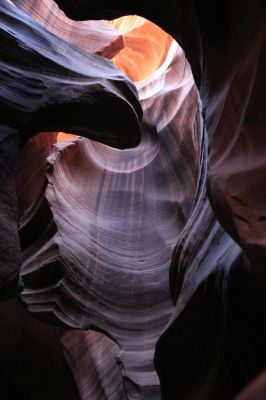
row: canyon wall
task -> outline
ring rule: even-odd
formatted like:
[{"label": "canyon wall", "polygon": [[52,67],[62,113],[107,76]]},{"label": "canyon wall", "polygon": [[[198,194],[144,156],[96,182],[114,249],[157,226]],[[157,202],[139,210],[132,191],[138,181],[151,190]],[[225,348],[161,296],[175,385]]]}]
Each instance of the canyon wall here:
[{"label": "canyon wall", "polygon": [[[47,356],[43,370],[52,362],[54,371],[62,370],[62,379],[49,385],[47,393],[55,386],[55,393],[68,389],[73,399],[141,399],[224,400],[233,398],[242,390],[238,398],[264,399],[264,375],[256,379],[245,391],[244,387],[264,370],[266,358],[265,275],[265,140],[263,136],[265,117],[265,2],[259,0],[212,3],[208,1],[159,1],[151,6],[140,1],[66,0],[35,2],[2,0],[1,5],[1,110],[1,227],[0,235],[1,257],[0,271],[2,300],[19,295],[19,303],[14,300],[1,304],[2,342],[6,343],[9,331],[21,321],[25,340],[34,335],[47,335]],[[110,19],[135,13],[153,21],[168,33],[161,36],[159,29],[140,18],[136,20],[105,22],[92,19]],[[15,350],[19,337],[10,339],[10,356],[16,366],[17,376],[23,376]],[[23,379],[16,381],[3,359],[1,368],[7,381],[19,384]],[[27,363],[29,380],[33,376],[32,366],[39,361],[32,356]],[[36,391],[25,390],[25,396],[35,396]],[[141,67],[149,57],[156,62]],[[73,133],[69,140],[63,135],[57,132]],[[123,72],[105,58],[111,58]]]}]

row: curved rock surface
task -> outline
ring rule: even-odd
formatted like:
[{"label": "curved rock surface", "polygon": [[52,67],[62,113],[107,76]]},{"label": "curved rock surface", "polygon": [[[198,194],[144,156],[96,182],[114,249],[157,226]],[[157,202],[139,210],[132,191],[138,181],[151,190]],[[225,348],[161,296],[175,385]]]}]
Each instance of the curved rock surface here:
[{"label": "curved rock surface", "polygon": [[217,221],[206,195],[206,147],[203,153],[200,191],[191,216],[181,234],[173,255],[170,274],[172,297],[175,303],[175,308],[167,327],[157,343],[155,363],[161,382],[163,398],[170,399],[174,397],[189,400],[225,399],[233,398],[243,386],[264,368],[266,355],[264,343],[266,328],[265,308],[266,304],[263,286],[257,281],[246,257],[241,249],[223,229]]},{"label": "curved rock surface", "polygon": [[144,18],[133,16],[127,16],[108,22],[123,35],[124,48],[113,58],[113,61],[119,69],[123,71],[135,82],[140,81],[154,74],[161,65],[167,56],[172,41],[172,37],[156,25]]},{"label": "curved rock surface", "polygon": [[114,57],[124,46],[123,38],[121,33],[117,29],[113,29],[106,21],[74,21],[70,19],[61,11],[53,0],[43,0],[37,4],[35,0],[12,0],[13,4],[20,8],[42,25],[45,29],[57,36],[69,42],[74,44],[90,53],[98,54],[105,57],[110,58]]},{"label": "curved rock surface", "polygon": [[[191,0],[184,4],[180,1],[158,1],[150,7],[139,0],[128,0],[123,2],[116,0],[110,2],[89,0],[56,0],[57,3],[67,15],[74,19],[112,18],[123,15],[136,14],[143,16],[155,22],[172,35],[181,45],[190,63],[195,80],[199,89],[210,143],[208,179],[209,195],[218,217],[226,229],[245,249],[259,277],[266,281],[264,264],[265,250],[264,236],[265,232],[265,203],[264,192],[258,196],[254,186],[257,182],[258,188],[264,181],[264,157],[265,153],[263,135],[265,112],[265,73],[265,41],[266,31],[265,24],[266,8],[264,0],[257,0],[253,2],[236,0],[233,5],[229,0],[213,5],[207,1],[200,5],[196,0]],[[254,183],[254,173],[257,179]]]},{"label": "curved rock surface", "polygon": [[[135,145],[140,141],[138,127],[141,111],[136,92],[130,81],[114,67],[112,63],[104,58],[89,54],[53,35],[8,1],[2,1],[0,5],[1,37],[0,51],[1,57],[1,91],[0,95],[1,113],[1,135],[0,139],[1,163],[1,191],[0,195],[1,211],[1,236],[0,240],[1,252],[0,278],[1,296],[5,297],[15,291],[21,257],[17,232],[15,177],[16,166],[21,144],[31,136],[41,131],[64,130],[84,135],[121,148]],[[105,118],[101,118],[104,109]],[[126,127],[127,136],[123,133]]]},{"label": "curved rock surface", "polygon": [[[135,149],[119,150],[82,138],[77,138],[55,144],[46,163],[46,177],[48,184],[36,203],[31,218],[21,216],[20,221],[24,260],[21,271],[24,287],[20,298],[29,311],[40,318],[72,327],[91,331],[80,333],[75,331],[64,336],[63,341],[67,359],[76,381],[82,399],[161,398],[158,378],[153,366],[155,343],[170,317],[172,310],[168,280],[168,275],[172,252],[178,237],[190,215],[196,195],[201,147],[201,125],[198,103],[198,97],[189,66],[180,47],[173,41],[166,59],[154,75],[137,84],[138,91],[144,114],[141,126],[142,141]],[[87,371],[95,371],[99,383],[87,378]],[[23,180],[27,186],[21,166],[20,171],[21,192],[25,192]],[[40,227],[41,216],[46,223],[37,234],[33,227]],[[41,137],[35,139],[37,150],[41,143]],[[28,143],[29,148],[30,154],[34,155],[31,143]],[[110,379],[113,373],[121,379]],[[37,161],[33,155],[32,166]],[[28,166],[28,157],[23,156]]]},{"label": "curved rock surface", "polygon": [[[203,113],[209,138],[208,175],[208,195],[215,213],[215,217],[194,218],[194,225],[184,231],[176,249],[171,268],[171,285],[176,307],[176,311],[167,330],[158,343],[156,361],[163,387],[163,398],[170,399],[179,395],[184,399],[220,399],[231,397],[264,367],[266,358],[263,341],[265,326],[264,312],[259,312],[254,321],[252,313],[264,307],[266,282],[265,265],[265,153],[265,140],[263,135],[265,123],[265,73],[266,29],[265,25],[266,9],[265,1],[223,1],[213,4],[208,1],[200,2],[192,0],[186,2],[158,1],[151,6],[138,0],[118,1],[90,1],[56,0],[60,7],[73,19],[110,18],[135,13],[156,22],[174,37],[182,46],[189,61],[201,96]],[[197,371],[205,371],[202,376],[191,374],[176,378],[183,370],[179,356],[181,351],[184,366],[187,359],[194,359],[190,348],[191,344],[198,336],[182,340],[189,328],[196,327],[202,322],[194,320],[202,301],[202,317],[210,311],[211,293],[220,300],[227,313],[217,306],[213,315],[221,320],[227,328],[208,333],[210,316],[198,347],[202,349],[205,343],[207,353],[210,337],[214,342],[220,357],[214,352],[204,367],[200,361],[203,356],[194,349],[198,367]],[[246,256],[238,254],[237,245],[220,230],[222,241],[215,244],[215,230],[219,230],[216,218],[243,249]],[[210,248],[194,236],[203,233],[206,228],[209,232],[206,238]],[[193,263],[189,267],[186,261],[187,253],[183,253],[183,246],[185,242]],[[166,353],[174,361],[167,361]],[[201,263],[204,267],[204,275],[200,268]],[[211,275],[203,277],[207,270]],[[214,387],[222,387],[219,393]],[[195,316],[191,321],[187,315]],[[242,306],[247,312],[241,312]],[[182,326],[188,326],[183,332]],[[182,353],[185,347],[188,352]],[[187,267],[182,267],[183,261]]]},{"label": "curved rock surface", "polygon": [[[26,144],[17,177],[21,243],[23,250],[22,278],[24,285],[21,296],[24,306],[37,317],[68,328],[60,333],[64,352],[82,399],[160,399],[159,383],[152,361],[156,341],[155,365],[160,377],[162,399],[203,400],[225,400],[232,398],[264,369],[266,361],[265,336],[265,161],[265,33],[266,4],[264,0],[211,2],[158,0],[152,6],[139,0],[56,0],[57,4],[73,19],[100,19],[135,14],[148,18],[170,33],[182,46],[189,61],[202,100],[203,128],[199,115],[197,94],[183,54],[175,44],[163,46],[156,62],[168,55],[162,68],[156,63],[148,69],[122,68],[135,79],[144,79],[137,86],[144,112],[141,143],[133,150],[116,150],[88,139],[77,138],[54,145],[56,134],[40,135]],[[2,297],[14,294],[21,254],[18,242],[16,220],[15,170],[21,146],[30,136],[42,131],[65,131],[83,135],[121,148],[136,145],[140,139],[138,128],[141,112],[134,86],[107,60],[91,55],[67,41],[110,58],[122,47],[121,35],[102,22],[77,23],[68,19],[50,2],[15,1],[42,24],[40,25],[6,0],[1,2],[1,87],[0,102],[2,111],[1,130],[1,267]],[[125,48],[115,57],[119,66],[132,45],[146,23],[140,18],[134,27],[128,17],[123,41]],[[238,397],[263,394],[263,377],[259,379]],[[106,41],[96,43],[97,25],[106,33]],[[82,41],[92,27],[96,30],[91,44]],[[171,292],[174,308],[171,303],[168,282],[169,265]],[[146,54],[152,55],[157,41]],[[136,46],[136,60],[142,58]],[[60,27],[65,40],[58,38]]]}]

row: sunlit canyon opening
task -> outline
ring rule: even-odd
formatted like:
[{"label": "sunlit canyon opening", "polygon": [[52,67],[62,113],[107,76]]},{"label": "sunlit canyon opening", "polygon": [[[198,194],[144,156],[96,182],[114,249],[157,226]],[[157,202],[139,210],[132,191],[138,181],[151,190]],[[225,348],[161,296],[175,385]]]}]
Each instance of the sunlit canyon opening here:
[{"label": "sunlit canyon opening", "polygon": [[[102,143],[64,132],[54,133],[41,133],[30,140],[24,147],[17,175],[17,190],[19,202],[19,229],[24,259],[20,273],[24,284],[20,297],[25,308],[34,315],[46,321],[64,323],[69,329],[61,337],[67,360],[82,399],[121,398],[125,395],[130,397],[160,399],[160,386],[153,362],[156,341],[167,324],[173,310],[169,286],[169,271],[172,253],[178,238],[190,214],[196,194],[201,148],[201,126],[198,96],[189,65],[180,46],[163,30],[148,20],[137,16],[127,16],[112,21],[100,22],[113,29],[121,39],[120,48],[111,61],[134,82],[143,111],[140,145],[131,149],[116,149]],[[99,351],[104,351],[104,359],[94,363]],[[95,373],[105,375],[99,378],[94,378]],[[110,389],[110,396],[102,394]],[[186,154],[190,155],[189,166]]]},{"label": "sunlit canyon opening", "polygon": [[[253,13],[247,7],[218,7],[219,12],[192,0],[181,7],[179,2],[156,2],[150,11],[146,4],[126,2],[125,9],[136,10],[139,15],[128,14],[119,1],[61,0],[3,0],[0,5],[1,61],[0,203],[1,207],[0,256],[0,376],[4,399],[125,400],[223,400],[228,399],[255,400],[255,393],[265,394],[265,338],[266,334],[264,272],[264,175],[265,155],[262,138],[260,98],[264,81],[262,77],[263,41],[265,6]],[[246,30],[235,29],[234,17]],[[245,388],[255,378],[255,383]]]}]

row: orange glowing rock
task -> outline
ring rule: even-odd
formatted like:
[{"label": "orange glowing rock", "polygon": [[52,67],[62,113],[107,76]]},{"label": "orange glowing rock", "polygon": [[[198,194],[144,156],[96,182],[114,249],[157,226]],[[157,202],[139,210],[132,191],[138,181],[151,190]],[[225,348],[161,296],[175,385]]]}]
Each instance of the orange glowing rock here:
[{"label": "orange glowing rock", "polygon": [[[144,18],[134,15],[131,15],[123,17],[110,21],[106,21],[122,34],[125,46],[112,60],[119,69],[124,72],[135,82],[137,82],[145,79],[152,75],[161,65],[164,61],[167,55],[173,39],[170,35],[153,23]],[[59,132],[57,138],[57,143],[69,140],[74,139],[77,135],[67,134],[63,132]]]},{"label": "orange glowing rock", "polygon": [[120,51],[113,59],[113,61],[119,69],[126,73],[133,81],[140,81],[152,75],[160,66],[163,62],[167,54],[172,41],[172,37],[156,25],[142,17],[136,16],[125,16],[109,22],[113,27],[123,34],[125,48]]},{"label": "orange glowing rock", "polygon": [[[172,37],[156,25],[153,23],[142,17],[132,15],[119,18],[112,21],[105,21],[122,34],[125,47],[115,56],[112,60],[120,70],[126,73],[133,81],[137,82],[145,79],[153,74],[161,65],[164,61],[168,53],[172,41]],[[57,137],[57,142],[60,142],[72,139],[76,137],[76,135],[68,134],[60,131]]]},{"label": "orange glowing rock", "polygon": [[57,143],[64,141],[73,139],[77,137],[77,135],[71,134],[67,134],[63,132],[59,132],[57,138]]}]

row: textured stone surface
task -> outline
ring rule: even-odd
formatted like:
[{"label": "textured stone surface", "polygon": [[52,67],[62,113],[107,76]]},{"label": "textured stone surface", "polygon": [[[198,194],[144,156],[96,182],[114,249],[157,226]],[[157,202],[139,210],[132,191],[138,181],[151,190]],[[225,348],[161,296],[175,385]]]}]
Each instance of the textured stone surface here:
[{"label": "textured stone surface", "polygon": [[37,4],[35,0],[14,0],[13,4],[20,8],[32,17],[53,34],[71,43],[75,44],[81,48],[91,53],[98,54],[108,58],[114,57],[124,46],[123,38],[121,33],[119,33],[117,29],[113,29],[110,24],[104,21],[74,21],[70,19],[61,11],[53,0],[43,0]]},{"label": "textured stone surface", "polygon": [[[265,346],[263,340],[266,323],[264,313],[260,311],[265,305],[266,274],[265,269],[265,143],[264,133],[265,119],[265,33],[265,23],[266,9],[264,1],[225,1],[216,3],[192,1],[158,1],[151,6],[140,1],[118,1],[106,2],[60,0],[56,1],[68,15],[75,19],[96,18],[100,17],[111,18],[134,13],[151,19],[169,32],[181,44],[190,63],[201,96],[203,113],[209,138],[208,170],[207,175],[208,195],[215,213],[214,217],[207,200],[202,200],[202,212],[191,219],[181,235],[174,254],[171,269],[171,286],[176,309],[167,329],[158,344],[156,362],[163,386],[163,398],[170,399],[180,396],[184,399],[217,399],[230,398],[265,366]],[[197,347],[191,350],[191,345],[197,338],[196,330],[205,318],[206,322]],[[217,218],[230,235],[245,251],[246,256],[242,255],[240,250],[218,225]],[[198,367],[194,373],[188,373],[195,358]],[[217,319],[222,323],[217,330],[212,322]],[[195,206],[194,213],[199,212],[200,200]],[[188,340],[187,333],[190,328],[194,335]],[[210,305],[216,304],[212,317]],[[204,365],[200,362],[205,357],[209,356]],[[185,370],[184,375],[178,380],[179,373]],[[205,241],[198,236],[204,234]],[[202,371],[202,375],[198,377],[198,371]]]},{"label": "textured stone surface", "polygon": [[266,332],[266,320],[264,311],[266,305],[264,288],[256,279],[248,261],[241,249],[228,235],[217,222],[206,195],[206,165],[202,164],[202,186],[192,214],[177,243],[172,260],[170,275],[172,297],[176,305],[168,325],[157,344],[155,364],[161,380],[163,398],[170,399],[174,397],[193,400],[222,399],[234,398],[237,392],[251,379],[264,368],[266,355],[264,340]]},{"label": "textured stone surface", "polygon": [[80,395],[80,399],[92,399],[125,400],[129,398],[126,393],[125,386],[117,358],[119,354],[119,346],[114,341],[104,334],[94,330],[82,331],[71,330],[65,333],[62,337],[62,341],[65,357],[73,373]]},{"label": "textured stone surface", "polygon": [[[21,146],[27,138],[41,131],[63,130],[81,134],[119,147],[135,146],[139,141],[138,122],[141,112],[136,93],[131,83],[109,61],[97,56],[86,53],[51,34],[9,2],[3,0],[0,5],[1,35],[0,53],[1,57],[1,91],[0,95],[1,113],[0,145],[1,157],[1,192],[0,196],[1,208],[1,236],[0,240],[1,252],[0,279],[1,297],[12,295],[16,287],[18,271],[21,259],[17,230],[15,182],[16,165]],[[120,135],[126,126],[128,135]],[[101,118],[104,111],[105,118]]]},{"label": "textured stone surface", "polygon": [[[192,128],[195,102],[191,102],[189,81],[182,86],[182,56],[178,69],[168,68],[166,74],[153,68],[155,82],[142,82],[138,87],[144,112],[141,144],[134,150],[121,152],[80,138],[49,148],[55,137],[47,141],[43,136],[28,144],[21,165],[28,163],[30,175],[25,178],[28,168],[20,167],[22,175],[18,178],[20,209],[20,231],[24,262],[22,272],[24,287],[21,297],[28,310],[40,318],[86,330],[65,331],[62,338],[65,355],[82,399],[159,398],[159,382],[152,365],[155,342],[162,333],[157,345],[155,361],[161,382],[163,399],[202,400],[224,400],[235,397],[237,392],[265,368],[265,281],[265,137],[265,1],[185,1],[158,0],[152,6],[139,0],[118,1],[57,0],[69,17],[78,20],[112,18],[125,14],[138,14],[158,23],[181,44],[190,63],[201,98],[205,129],[201,136],[200,121],[196,119],[197,129]],[[138,104],[131,85],[106,61],[88,55],[50,34],[7,2],[1,1],[1,26],[4,38],[1,42],[1,105],[4,117],[1,127],[1,215],[2,235],[0,239],[2,260],[1,277],[6,292],[13,295],[20,258],[16,224],[15,168],[20,148],[20,139],[45,130],[66,130],[111,144],[114,131],[121,140],[117,146],[126,147],[137,132]],[[42,4],[21,3],[40,22],[55,33],[65,24],[64,38],[82,47],[80,25],[63,17],[55,6],[47,1],[42,6],[49,8],[56,24],[41,12]],[[82,83],[87,94],[84,73],[90,81],[89,110],[81,93],[69,107],[55,107],[48,113],[40,114],[39,106],[60,100],[61,106],[73,91],[65,88]],[[102,55],[111,56],[121,44],[121,36],[103,25],[109,42],[95,47]],[[123,101],[105,103],[101,96],[96,113],[90,100],[99,94],[97,83],[105,78],[101,89],[110,91]],[[263,376],[239,395],[254,398],[263,390]],[[174,308],[170,303],[167,280],[171,254],[175,246],[170,271],[170,285]],[[37,151],[36,163],[28,162],[31,151]],[[129,114],[121,121],[125,103]],[[71,26],[78,34],[78,38],[68,32]],[[88,371],[93,371],[98,378],[87,377]],[[56,82],[47,92],[47,81]],[[49,159],[46,169],[43,163],[49,152]],[[88,242],[82,246],[76,246],[87,238]],[[143,258],[134,257],[143,250]]]},{"label": "textured stone surface", "polygon": [[172,37],[156,25],[142,17],[131,16],[127,16],[108,22],[123,35],[124,48],[114,57],[113,61],[119,69],[123,71],[135,82],[141,81],[155,73],[155,72],[161,65],[167,56],[172,41]]},{"label": "textured stone surface", "polygon": [[70,16],[75,19],[84,19],[102,17],[108,18],[135,13],[146,17],[156,22],[172,35],[182,46],[191,65],[194,76],[200,92],[205,120],[210,140],[209,167],[208,175],[209,195],[218,218],[229,232],[246,250],[259,276],[265,277],[265,269],[262,265],[265,255],[264,235],[265,231],[265,195],[264,190],[258,195],[253,185],[261,186],[265,179],[264,174],[265,141],[263,139],[265,111],[265,76],[263,72],[265,67],[265,2],[260,0],[252,2],[236,0],[233,5],[229,0],[224,1],[214,6],[208,0],[201,4],[197,1],[191,0],[184,4],[180,1],[157,1],[152,8],[140,1],[131,0],[123,2],[116,0],[112,2],[83,0],[57,0],[58,5]]},{"label": "textured stone surface", "polygon": [[[81,333],[75,331],[63,337],[63,344],[82,399],[160,398],[159,381],[153,366],[155,343],[170,317],[172,310],[168,280],[171,257],[176,240],[190,215],[196,195],[202,138],[197,94],[189,66],[180,47],[174,42],[165,61],[153,76],[136,84],[144,113],[141,128],[142,139],[139,146],[130,150],[118,150],[87,139],[78,138],[56,144],[47,159],[46,170],[47,186],[36,203],[30,218],[21,216],[20,221],[24,260],[21,271],[24,287],[20,297],[28,311],[41,318],[75,328],[91,330]],[[18,179],[21,183],[21,190],[24,194],[28,185],[22,173],[36,170],[32,140],[25,148],[26,169],[21,165]],[[91,369],[98,376],[98,384],[86,376]],[[44,222],[41,232],[30,235],[35,226],[40,228],[41,215]],[[35,139],[36,152],[42,146],[43,136]],[[28,167],[27,147],[32,157],[32,167]],[[190,168],[187,168],[187,155],[191,153]],[[111,370],[119,379],[110,379]],[[93,329],[100,331],[102,335],[95,333]]]}]

